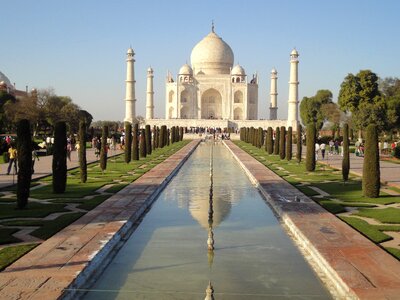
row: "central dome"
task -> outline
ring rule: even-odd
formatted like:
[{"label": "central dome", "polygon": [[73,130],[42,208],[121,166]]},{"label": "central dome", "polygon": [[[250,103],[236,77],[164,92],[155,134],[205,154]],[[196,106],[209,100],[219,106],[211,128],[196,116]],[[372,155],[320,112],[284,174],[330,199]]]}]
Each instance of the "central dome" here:
[{"label": "central dome", "polygon": [[232,50],[229,45],[225,42],[213,31],[212,31],[197,44],[193,49],[191,55],[191,63],[195,73],[197,74],[200,72],[206,74],[230,74],[230,69],[232,68],[234,60],[234,55]]}]

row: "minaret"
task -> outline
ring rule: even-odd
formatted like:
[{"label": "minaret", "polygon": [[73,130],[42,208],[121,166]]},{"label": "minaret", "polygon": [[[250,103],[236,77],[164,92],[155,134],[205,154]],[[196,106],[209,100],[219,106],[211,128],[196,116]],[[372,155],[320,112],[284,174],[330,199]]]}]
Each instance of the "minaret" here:
[{"label": "minaret", "polygon": [[134,61],[135,63],[134,56],[135,54],[132,48],[130,47],[127,52],[127,60],[126,58],[127,66],[127,76],[125,81],[126,83],[126,95],[125,100],[126,106],[125,117],[124,122],[136,123],[135,108],[136,99],[135,98],[135,90],[134,67]]},{"label": "minaret", "polygon": [[270,105],[270,120],[276,120],[277,118],[277,108],[278,110],[277,103],[277,94],[278,96],[277,89],[277,81],[278,77],[277,76],[277,72],[275,68],[271,70],[271,78],[270,97],[271,102]]},{"label": "minaret", "polygon": [[154,99],[153,80],[154,76],[153,74],[153,70],[150,66],[147,71],[147,88],[146,107],[146,120],[153,119],[154,119]]},{"label": "minaret", "polygon": [[298,117],[298,87],[299,83],[298,78],[298,62],[299,64],[298,57],[299,55],[296,49],[293,49],[290,55],[290,78],[289,85],[288,114],[287,127],[292,126],[293,130],[296,131],[299,118]]}]

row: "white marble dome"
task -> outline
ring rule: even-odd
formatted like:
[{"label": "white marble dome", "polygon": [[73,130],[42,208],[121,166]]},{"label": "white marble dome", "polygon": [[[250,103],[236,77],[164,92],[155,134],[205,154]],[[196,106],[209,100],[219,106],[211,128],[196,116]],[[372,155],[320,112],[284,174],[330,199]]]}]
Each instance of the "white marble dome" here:
[{"label": "white marble dome", "polygon": [[196,74],[200,72],[207,74],[230,74],[230,69],[232,68],[234,60],[234,55],[232,50],[230,46],[224,41],[214,32],[212,31],[196,45],[193,49],[191,53],[191,63],[194,70]]},{"label": "white marble dome", "polygon": [[245,71],[243,67],[239,65],[237,65],[232,69],[231,74],[232,75],[239,76],[243,76],[245,75]]},{"label": "white marble dome", "polygon": [[193,71],[191,67],[187,64],[185,64],[180,68],[179,73],[179,75],[193,75]]},{"label": "white marble dome", "polygon": [[12,85],[9,79],[8,78],[4,73],[0,72],[0,82],[2,82],[8,86],[8,87],[12,87]]}]

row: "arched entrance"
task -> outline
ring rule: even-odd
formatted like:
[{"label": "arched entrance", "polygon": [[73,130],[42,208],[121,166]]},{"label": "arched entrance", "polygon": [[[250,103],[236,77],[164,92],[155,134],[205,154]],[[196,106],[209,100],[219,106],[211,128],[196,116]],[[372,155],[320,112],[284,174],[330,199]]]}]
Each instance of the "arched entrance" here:
[{"label": "arched entrance", "polygon": [[234,120],[243,120],[243,110],[240,108],[238,107],[234,109]]},{"label": "arched entrance", "polygon": [[201,118],[204,119],[222,119],[222,97],[220,93],[216,90],[211,88],[211,89],[206,90],[202,95],[201,100]]}]

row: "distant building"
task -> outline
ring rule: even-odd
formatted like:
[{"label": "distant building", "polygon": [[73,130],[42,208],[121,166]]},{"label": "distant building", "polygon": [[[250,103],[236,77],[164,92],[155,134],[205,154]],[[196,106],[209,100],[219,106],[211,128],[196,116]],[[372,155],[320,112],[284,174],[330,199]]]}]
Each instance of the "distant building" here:
[{"label": "distant building", "polygon": [[19,90],[15,88],[15,83],[14,85],[12,84],[11,83],[7,76],[0,71],[0,91],[3,91],[8,93],[12,95],[16,98],[22,98],[28,96],[27,86],[25,91]]}]

